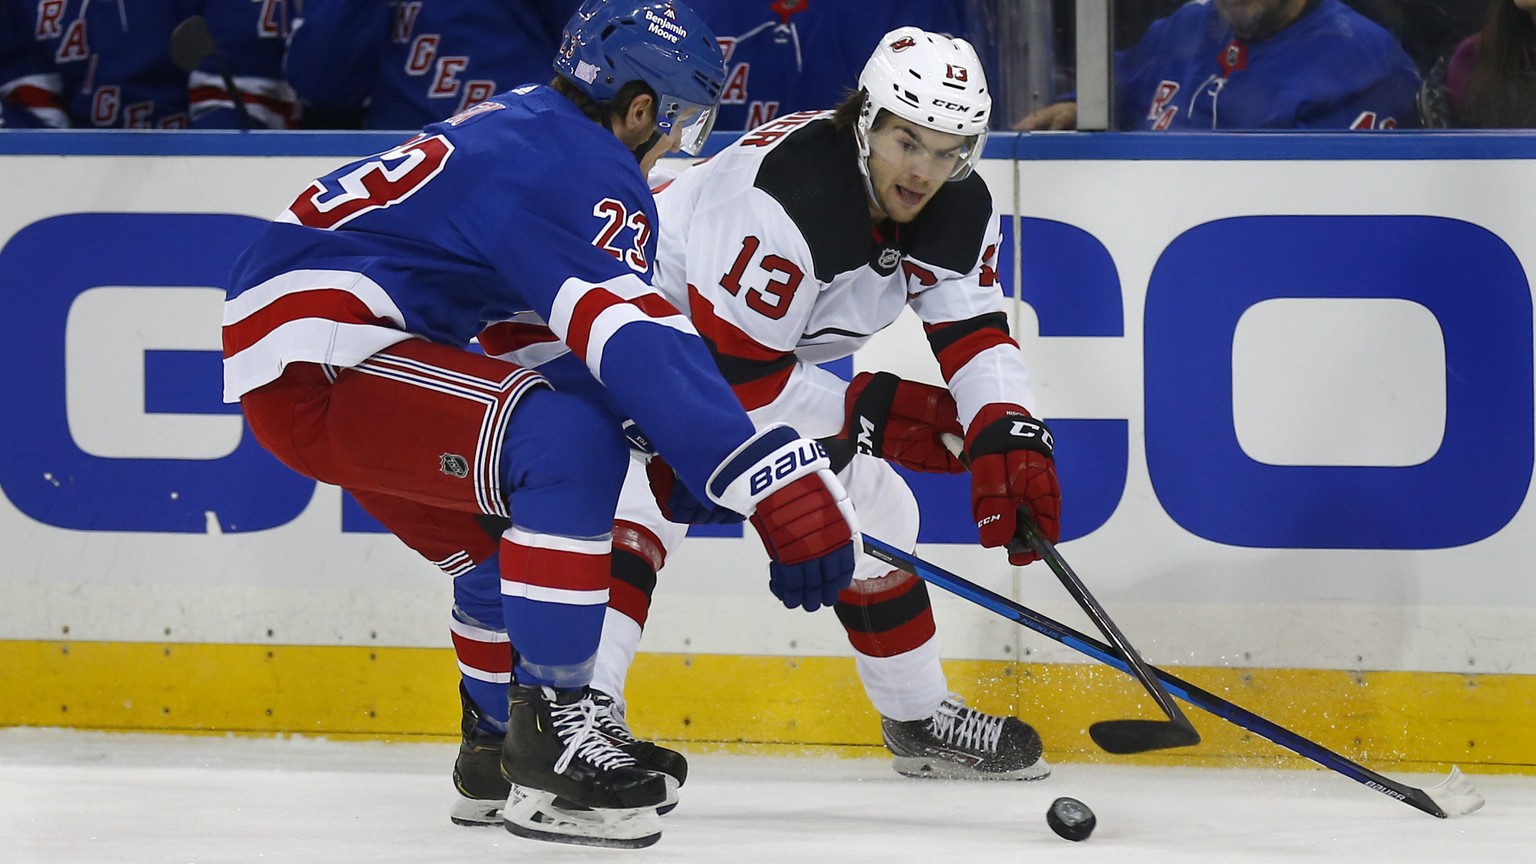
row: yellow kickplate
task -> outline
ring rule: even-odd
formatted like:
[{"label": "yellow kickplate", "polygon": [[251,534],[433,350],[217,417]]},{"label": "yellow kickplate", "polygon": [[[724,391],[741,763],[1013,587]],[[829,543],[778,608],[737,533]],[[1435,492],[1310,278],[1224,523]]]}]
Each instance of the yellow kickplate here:
[{"label": "yellow kickplate", "polygon": [[[341,738],[457,740],[459,716],[455,656],[447,649],[168,643],[164,644],[0,640],[0,726],[55,726],[116,730],[308,735]],[[1482,772],[1536,772],[1536,725],[1527,722],[1536,699],[1536,676],[1176,667],[1179,677],[1376,770],[1444,770],[1453,763]],[[867,701],[849,658],[641,654],[632,668],[628,684],[629,717],[636,733],[689,749],[864,754],[880,753],[879,719]],[[1001,661],[950,660],[944,664],[951,688],[983,711],[1015,714],[1039,729],[1052,761],[1110,761],[1153,764],[1302,766],[1312,764],[1221,719],[1191,707],[1187,712],[1205,739],[1196,747],[1134,757],[1110,757],[1093,746],[1085,730],[1095,720],[1161,716],[1135,679],[1098,664],[1024,664]]]}]

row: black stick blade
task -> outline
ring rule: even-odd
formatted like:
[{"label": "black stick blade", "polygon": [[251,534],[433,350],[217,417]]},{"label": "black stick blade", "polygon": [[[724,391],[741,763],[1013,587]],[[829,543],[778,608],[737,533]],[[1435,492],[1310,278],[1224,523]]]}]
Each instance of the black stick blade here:
[{"label": "black stick blade", "polygon": [[1099,747],[1112,754],[1125,755],[1157,750],[1197,745],[1201,739],[1199,734],[1192,726],[1164,720],[1125,719],[1102,721],[1092,724],[1089,729],[1090,736]]},{"label": "black stick blade", "polygon": [[182,21],[172,32],[169,39],[169,51],[174,63],[183,71],[192,72],[206,59],[216,52],[217,48],[205,19],[199,15],[194,15]]}]

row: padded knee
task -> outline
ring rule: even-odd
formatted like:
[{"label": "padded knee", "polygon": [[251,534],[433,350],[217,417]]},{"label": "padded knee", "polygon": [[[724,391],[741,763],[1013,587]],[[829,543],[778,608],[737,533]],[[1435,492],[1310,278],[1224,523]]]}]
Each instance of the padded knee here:
[{"label": "padded knee", "polygon": [[854,582],[852,586],[841,593],[834,609],[847,634],[852,647],[862,655],[874,657],[887,657],[908,652],[932,639],[935,633],[931,602],[924,582],[904,571],[893,571],[881,578]]},{"label": "padded knee", "polygon": [[511,419],[502,458],[503,475],[515,524],[532,530],[572,537],[599,537],[611,531],[614,508],[629,463],[629,448],[618,419],[604,406],[579,396],[540,389],[525,396]]}]

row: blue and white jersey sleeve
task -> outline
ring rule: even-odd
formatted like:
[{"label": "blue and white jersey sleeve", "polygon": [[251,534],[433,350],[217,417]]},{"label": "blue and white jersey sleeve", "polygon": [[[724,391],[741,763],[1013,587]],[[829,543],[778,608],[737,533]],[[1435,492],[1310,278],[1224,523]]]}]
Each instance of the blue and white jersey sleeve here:
[{"label": "blue and white jersey sleeve", "polygon": [[[702,491],[712,471],[754,431],[689,320],[650,285],[656,248],[656,206],[631,154],[604,132],[602,147],[587,146],[579,171],[571,171],[571,159],[551,160],[551,171],[509,171],[506,183],[489,182],[475,200],[504,214],[500,219],[486,219],[488,211],[456,220],[549,327],[605,388],[692,488]],[[518,158],[513,150],[502,158]]]}]

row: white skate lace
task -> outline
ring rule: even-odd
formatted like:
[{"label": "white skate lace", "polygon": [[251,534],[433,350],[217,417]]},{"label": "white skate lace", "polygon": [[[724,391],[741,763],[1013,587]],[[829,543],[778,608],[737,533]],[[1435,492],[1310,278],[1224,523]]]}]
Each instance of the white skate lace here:
[{"label": "white skate lace", "polygon": [[632,764],[634,760],[597,732],[600,714],[607,714],[589,694],[577,702],[566,705],[551,703],[551,713],[557,734],[566,742],[566,748],[554,766],[555,773],[563,773],[573,759],[578,755],[599,768],[606,770]]},{"label": "white skate lace", "polygon": [[942,703],[931,719],[933,733],[947,744],[995,753],[1003,730],[1004,718],[991,716],[965,706],[960,697],[952,695]]},{"label": "white skate lace", "polygon": [[639,743],[628,727],[624,709],[619,701],[601,692],[595,692],[592,696],[598,707],[597,723],[599,730],[625,744]]}]

